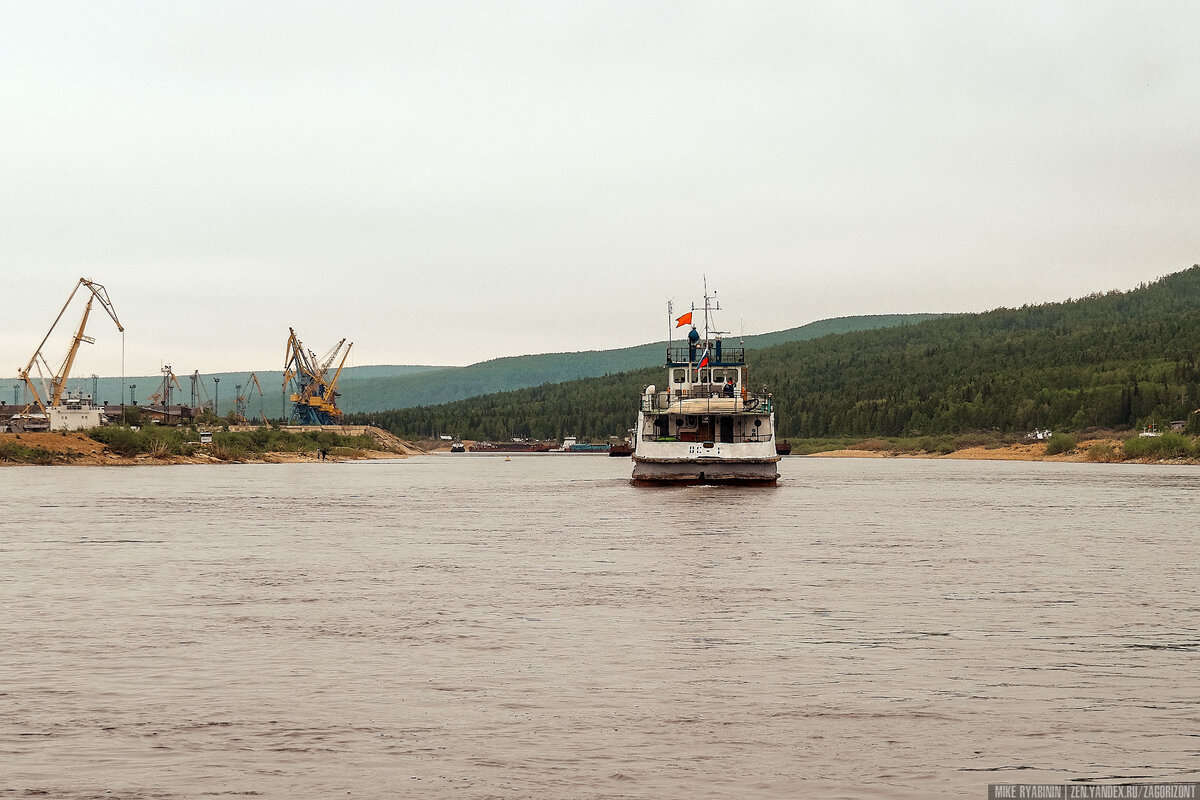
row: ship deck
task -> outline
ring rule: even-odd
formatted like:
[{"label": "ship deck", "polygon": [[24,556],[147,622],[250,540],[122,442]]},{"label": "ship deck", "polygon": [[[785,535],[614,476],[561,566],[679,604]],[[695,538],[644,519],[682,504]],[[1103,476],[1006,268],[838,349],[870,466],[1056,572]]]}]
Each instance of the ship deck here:
[{"label": "ship deck", "polygon": [[652,396],[644,396],[642,411],[652,414],[771,414],[771,399],[769,395],[748,394],[744,397],[740,396],[730,397],[715,393],[698,396],[660,392]]}]

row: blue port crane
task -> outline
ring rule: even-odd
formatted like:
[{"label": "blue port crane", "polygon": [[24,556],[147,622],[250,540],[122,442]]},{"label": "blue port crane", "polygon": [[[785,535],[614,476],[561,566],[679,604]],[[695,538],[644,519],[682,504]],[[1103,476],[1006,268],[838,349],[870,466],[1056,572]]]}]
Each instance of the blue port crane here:
[{"label": "blue port crane", "polygon": [[[344,338],[319,359],[313,351],[306,350],[292,328],[288,328],[290,334],[286,350],[283,383],[293,407],[288,419],[292,424],[309,425],[334,425],[341,424],[343,413],[336,405],[337,392],[336,386],[353,343],[341,349],[346,342]],[[331,379],[329,372],[340,351],[343,356]]]}]

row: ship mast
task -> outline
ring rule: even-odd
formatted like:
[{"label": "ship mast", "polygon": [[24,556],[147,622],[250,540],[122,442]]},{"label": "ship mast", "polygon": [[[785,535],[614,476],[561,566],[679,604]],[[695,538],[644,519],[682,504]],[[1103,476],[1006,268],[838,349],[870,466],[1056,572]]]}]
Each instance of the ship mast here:
[{"label": "ship mast", "polygon": [[[713,336],[722,336],[725,332],[716,329],[715,324],[715,316],[711,313],[720,310],[719,301],[714,290],[711,296],[707,290],[707,286],[706,275],[702,276],[704,289],[704,341],[710,341],[710,334]],[[710,314],[712,317],[712,329],[710,332]]]}]

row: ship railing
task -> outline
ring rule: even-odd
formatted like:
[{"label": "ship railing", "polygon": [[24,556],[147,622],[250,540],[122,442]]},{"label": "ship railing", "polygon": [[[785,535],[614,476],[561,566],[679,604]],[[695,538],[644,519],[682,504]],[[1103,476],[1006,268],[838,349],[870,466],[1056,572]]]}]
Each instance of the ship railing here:
[{"label": "ship railing", "polygon": [[648,413],[671,413],[694,414],[723,413],[768,414],[772,412],[772,396],[768,393],[748,393],[730,396],[723,393],[719,384],[711,387],[697,387],[656,392],[650,395],[643,395],[641,399],[641,411]]},{"label": "ship railing", "polygon": [[[705,438],[694,432],[684,431],[674,436],[666,436],[651,432],[643,433],[641,440],[647,442],[686,442],[690,443],[703,442],[727,443],[723,441],[718,441],[711,438]],[[735,435],[728,443],[756,443],[771,442],[776,437],[768,433],[752,433],[745,435]]]},{"label": "ship railing", "polygon": [[[681,366],[698,363],[702,358],[706,350],[704,343],[699,343],[696,347],[684,346],[675,346],[666,348],[667,366]],[[707,348],[709,359],[713,366],[739,366],[744,364],[745,347],[727,347],[723,346],[718,350],[714,345]]]}]

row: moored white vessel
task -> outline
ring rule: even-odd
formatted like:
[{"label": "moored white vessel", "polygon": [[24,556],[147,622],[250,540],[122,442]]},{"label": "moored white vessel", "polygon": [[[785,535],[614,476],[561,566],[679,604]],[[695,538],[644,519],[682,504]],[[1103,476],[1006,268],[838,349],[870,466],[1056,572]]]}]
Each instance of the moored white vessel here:
[{"label": "moored white vessel", "polygon": [[[633,481],[643,483],[775,483],[778,478],[774,412],[770,393],[751,391],[743,346],[725,347],[721,332],[710,328],[713,312],[719,309],[715,299],[705,292],[703,310],[694,309],[674,320],[676,327],[692,324],[686,345],[667,344],[667,386],[647,386],[642,393],[635,438]],[[703,313],[703,336],[692,322],[693,314]]]}]

